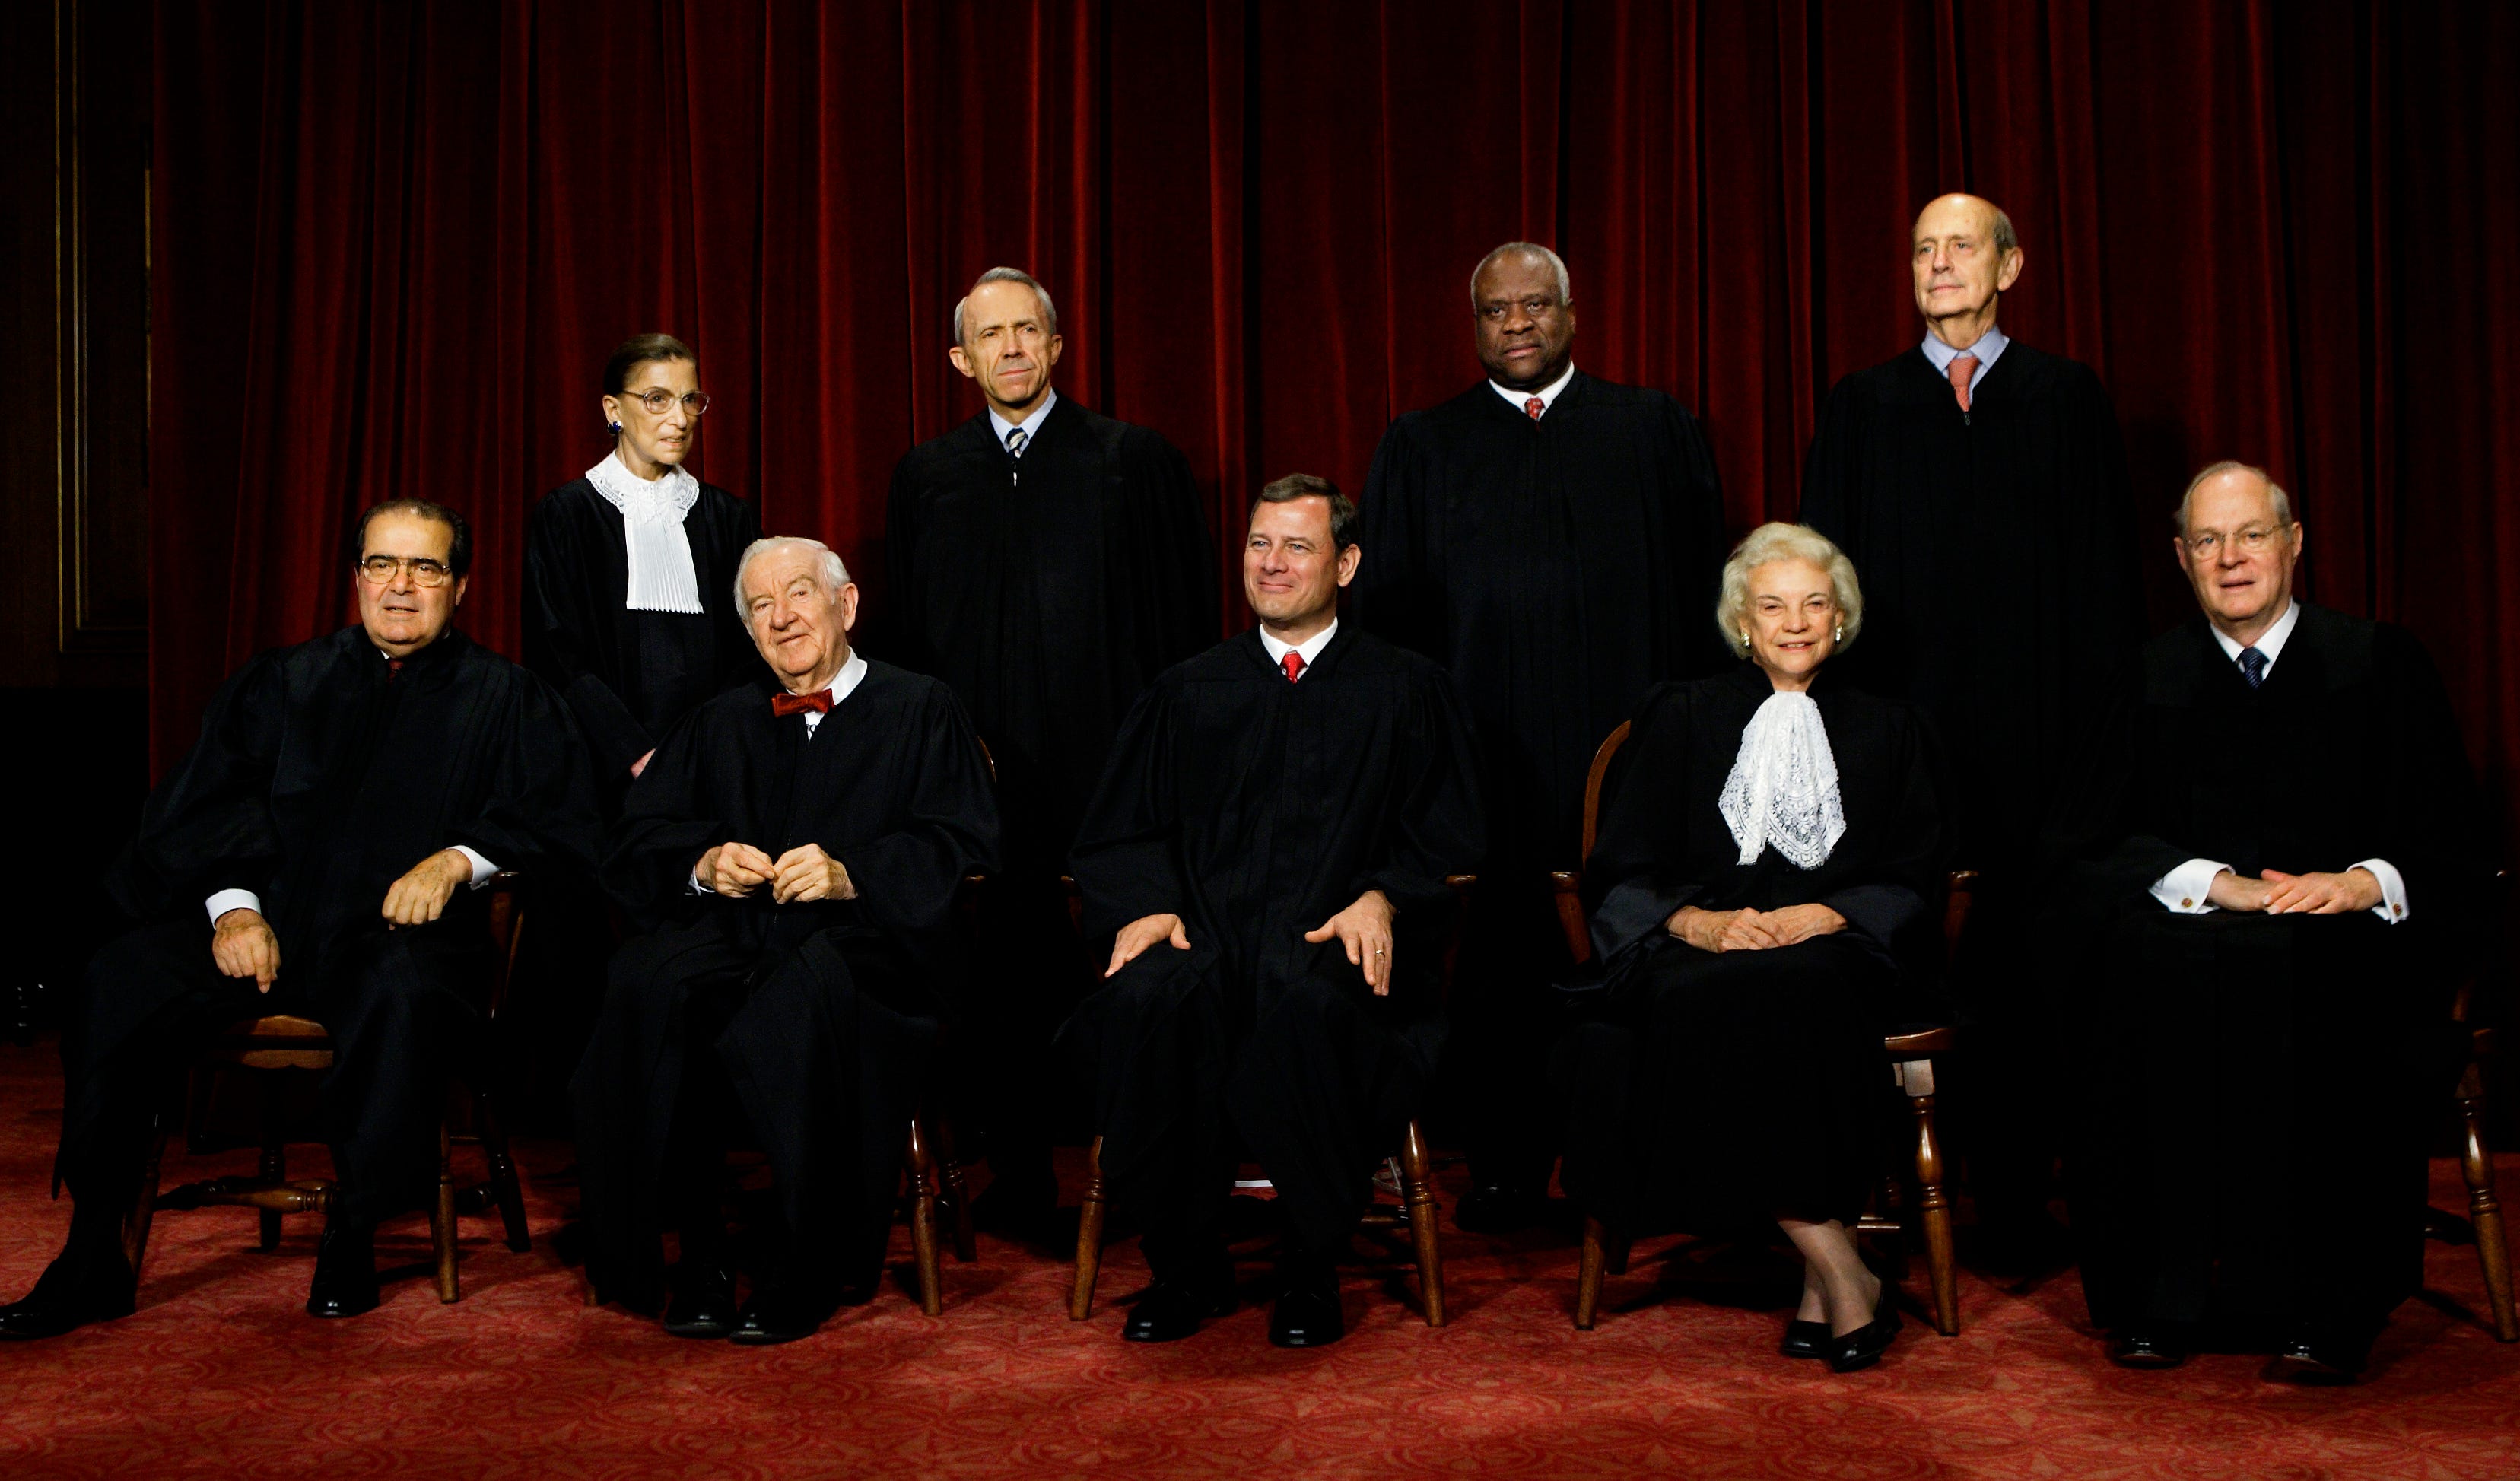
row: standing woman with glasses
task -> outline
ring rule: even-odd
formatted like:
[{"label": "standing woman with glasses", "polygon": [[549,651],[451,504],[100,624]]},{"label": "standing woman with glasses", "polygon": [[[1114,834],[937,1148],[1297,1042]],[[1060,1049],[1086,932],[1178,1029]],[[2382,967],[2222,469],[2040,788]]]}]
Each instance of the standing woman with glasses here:
[{"label": "standing woman with glasses", "polygon": [[617,799],[676,719],[759,667],[759,659],[731,603],[738,558],[761,533],[753,508],[683,470],[711,398],[699,389],[696,356],[685,343],[665,334],[645,334],[624,341],[604,366],[601,404],[612,450],[579,478],[548,494],[530,516],[525,561],[524,664],[559,690],[585,736],[608,796]]}]

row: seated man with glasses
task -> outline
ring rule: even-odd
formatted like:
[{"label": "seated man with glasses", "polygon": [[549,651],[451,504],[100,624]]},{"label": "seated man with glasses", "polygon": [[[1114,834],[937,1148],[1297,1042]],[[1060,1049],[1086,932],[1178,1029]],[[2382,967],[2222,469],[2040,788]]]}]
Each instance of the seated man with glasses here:
[{"label": "seated man with glasses", "polygon": [[2258,469],[2224,462],[2197,474],[2179,508],[2178,555],[2203,614],[2154,641],[2104,730],[2064,831],[2079,857],[2054,893],[2067,902],[2048,935],[2064,977],[2067,1043],[2086,1057],[2073,1212],[2093,1320],[2113,1332],[2111,1358],[2129,1368],[2172,1368],[2209,1325],[2219,1343],[2262,1337],[2277,1354],[2269,1377],[2295,1382],[2350,1381],[2392,1309],[2421,1279],[2426,1128],[2450,1088],[2442,1041],[2459,952],[2473,935],[2485,847],[2466,756],[2437,670],[2408,632],[2296,601],[2290,591],[2304,537],[2285,494]]},{"label": "seated man with glasses", "polygon": [[94,958],[65,1031],[66,1102],[58,1173],[74,1199],[68,1244],[25,1299],[0,1309],[0,1337],[46,1337],[132,1312],[136,1287],[119,1234],[140,1187],[154,1115],[203,1041],[238,1019],[268,1013],[304,1014],[327,1026],[337,1056],[320,1089],[320,1117],[338,1182],[306,1307],[313,1317],[354,1317],[380,1302],[371,1238],[380,1219],[422,1206],[435,1187],[437,1131],[448,1080],[474,1028],[476,997],[488,981],[490,940],[472,891],[498,870],[589,869],[596,848],[595,796],[581,742],[560,701],[542,682],[451,627],[465,593],[471,539],[460,514],[409,499],[371,508],[358,524],[354,576],[362,621],[332,635],[256,656],[211,700],[199,742],[151,795],[137,838],[109,880],[118,901],[140,923]]}]

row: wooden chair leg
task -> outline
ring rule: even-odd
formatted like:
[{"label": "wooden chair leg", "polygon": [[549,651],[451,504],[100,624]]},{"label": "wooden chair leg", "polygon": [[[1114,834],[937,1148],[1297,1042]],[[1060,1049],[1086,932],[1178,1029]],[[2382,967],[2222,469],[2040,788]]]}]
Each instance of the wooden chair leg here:
[{"label": "wooden chair leg", "polygon": [[510,1144],[491,1091],[485,1086],[476,1086],[473,1093],[474,1116],[491,1193],[502,1217],[508,1249],[523,1254],[532,1248],[519,1177],[512,1156]]},{"label": "wooden chair leg", "polygon": [[938,1181],[922,1121],[914,1116],[910,1129],[907,1156],[912,1187],[911,1228],[922,1308],[931,1318],[942,1313],[941,1267],[938,1250],[937,1190]]},{"label": "wooden chair leg", "polygon": [[1438,1236],[1436,1204],[1430,1189],[1429,1154],[1418,1124],[1413,1119],[1406,1128],[1400,1160],[1401,1190],[1420,1279],[1421,1301],[1427,1325],[1438,1328],[1446,1324],[1442,1260]]},{"label": "wooden chair leg", "polygon": [[[287,1164],[283,1125],[284,1107],[279,1086],[266,1077],[256,1077],[263,1080],[260,1110],[263,1142],[256,1175],[265,1183],[282,1184],[287,1182]],[[282,1234],[282,1215],[273,1209],[259,1212],[258,1248],[265,1253],[278,1249]]]},{"label": "wooden chair leg", "polygon": [[126,1220],[123,1233],[123,1252],[136,1285],[145,1255],[159,1189],[163,1154],[173,1121],[167,1110],[161,1108],[157,1115],[132,1212]]},{"label": "wooden chair leg", "polygon": [[457,1270],[457,1240],[456,1187],[452,1161],[452,1136],[450,1126],[441,1118],[438,1154],[439,1172],[436,1194],[430,1217],[437,1298],[444,1304],[460,1300],[460,1284]]},{"label": "wooden chair leg", "polygon": [[1922,1227],[1927,1267],[1932,1289],[1934,1323],[1938,1331],[1948,1337],[1959,1331],[1951,1205],[1943,1179],[1943,1160],[1934,1117],[1935,1101],[1929,1061],[1902,1066],[1915,1127],[1915,1170],[1918,1187],[1917,1221]]},{"label": "wooden chair leg", "polygon": [[1594,1329],[1599,1304],[1604,1272],[1606,1232],[1600,1220],[1588,1215],[1585,1222],[1581,1248],[1574,1321],[1578,1330]]},{"label": "wooden chair leg", "polygon": [[2472,1061],[2465,1069],[2456,1097],[2463,1122],[2462,1168],[2469,1190],[2469,1216],[2498,1339],[2504,1342],[2520,1341],[2520,1315],[2515,1314],[2513,1284],[2503,1221],[2498,1197],[2490,1150],[2484,1135],[2484,1096],[2480,1068]]},{"label": "wooden chair leg", "polygon": [[1098,1135],[1089,1145],[1088,1178],[1081,1206],[1068,1316],[1074,1321],[1086,1321],[1090,1315],[1095,1286],[1098,1279],[1105,1210],[1103,1184],[1100,1162],[1102,1140]]},{"label": "wooden chair leg", "polygon": [[953,1218],[953,1246],[957,1261],[968,1264],[976,1261],[976,1244],[966,1167],[960,1158],[951,1118],[939,1117],[932,1124],[936,1161],[941,1173],[944,1194]]}]

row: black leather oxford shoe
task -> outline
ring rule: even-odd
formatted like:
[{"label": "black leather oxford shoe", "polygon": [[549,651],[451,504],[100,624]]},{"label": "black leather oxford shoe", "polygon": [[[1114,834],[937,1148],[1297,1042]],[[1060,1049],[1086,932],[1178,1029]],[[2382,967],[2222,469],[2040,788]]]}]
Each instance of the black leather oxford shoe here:
[{"label": "black leather oxford shoe", "polygon": [[114,1320],[133,1313],[135,1284],[117,1249],[108,1252],[92,1252],[92,1258],[81,1258],[77,1250],[67,1250],[47,1267],[25,1298],[0,1307],[0,1339],[32,1340],[58,1336],[91,1323]]},{"label": "black leather oxford shoe", "polygon": [[713,1264],[697,1271],[677,1272],[671,1300],[663,1313],[662,1327],[670,1335],[700,1339],[725,1338],[733,1332],[740,1319],[733,1269],[722,1264]]},{"label": "black leather oxford shoe", "polygon": [[305,1308],[310,1317],[333,1319],[355,1317],[376,1309],[381,1299],[375,1265],[372,1229],[336,1224],[328,1225],[319,1241],[315,1268]]},{"label": "black leather oxford shoe", "polygon": [[1231,1314],[1238,1306],[1229,1273],[1222,1280],[1211,1278],[1195,1280],[1160,1277],[1134,1304],[1122,1329],[1123,1339],[1135,1342],[1167,1342],[1183,1339],[1194,1333],[1204,1320]]},{"label": "black leather oxford shoe", "polygon": [[743,1304],[728,1336],[731,1342],[745,1345],[772,1345],[798,1340],[813,1335],[836,1308],[837,1303],[829,1296],[815,1294],[793,1284],[782,1283],[757,1291]]},{"label": "black leather oxford shoe", "polygon": [[2262,1374],[2267,1380],[2306,1386],[2341,1386],[2355,1383],[2367,1360],[2367,1346],[2312,1333],[2300,1333],[2280,1347]]},{"label": "black leather oxford shoe", "polygon": [[1345,1334],[1334,1267],[1326,1262],[1307,1262],[1286,1272],[1284,1284],[1273,1308],[1268,1339],[1276,1346],[1291,1348],[1319,1347],[1336,1342]]},{"label": "black leather oxford shoe", "polygon": [[2108,1347],[2109,1360],[2121,1367],[2138,1369],[2166,1369],[2179,1367],[2186,1361],[2188,1350],[2185,1342],[2176,1335],[2158,1329],[2136,1329],[2120,1333],[2111,1340]]}]

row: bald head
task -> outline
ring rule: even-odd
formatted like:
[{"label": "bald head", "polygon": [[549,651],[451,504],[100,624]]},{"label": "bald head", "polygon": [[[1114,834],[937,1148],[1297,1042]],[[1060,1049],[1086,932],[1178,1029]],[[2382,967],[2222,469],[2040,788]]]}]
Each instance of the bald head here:
[{"label": "bald head", "polygon": [[1912,234],[1912,269],[1917,306],[1930,331],[1946,343],[1964,350],[1995,325],[2001,293],[2014,285],[2024,258],[2008,216],[1989,200],[1964,194],[1951,194],[1929,202],[1916,218]]}]

